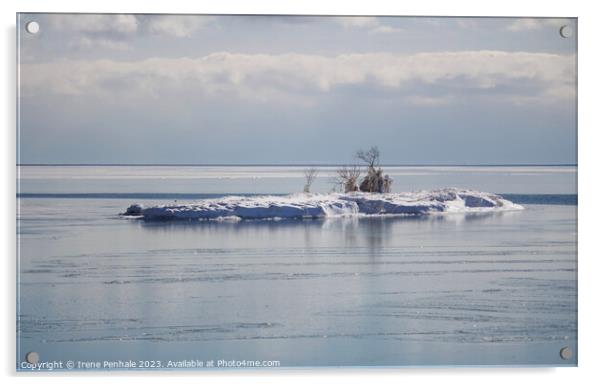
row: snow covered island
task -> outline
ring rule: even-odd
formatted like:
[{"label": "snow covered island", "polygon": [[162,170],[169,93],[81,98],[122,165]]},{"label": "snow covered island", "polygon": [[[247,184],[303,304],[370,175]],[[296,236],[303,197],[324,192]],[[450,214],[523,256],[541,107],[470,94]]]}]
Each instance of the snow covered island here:
[{"label": "snow covered island", "polygon": [[146,220],[189,220],[234,219],[294,219],[348,216],[385,215],[423,215],[449,213],[493,212],[519,210],[524,208],[494,194],[470,190],[450,188],[441,190],[400,193],[372,193],[358,192],[319,194],[302,193],[283,196],[275,196],[271,195],[246,197],[240,196],[229,196],[217,199],[206,199],[187,204],[176,204],[145,207],[138,204],[131,205],[122,215],[142,218]]}]

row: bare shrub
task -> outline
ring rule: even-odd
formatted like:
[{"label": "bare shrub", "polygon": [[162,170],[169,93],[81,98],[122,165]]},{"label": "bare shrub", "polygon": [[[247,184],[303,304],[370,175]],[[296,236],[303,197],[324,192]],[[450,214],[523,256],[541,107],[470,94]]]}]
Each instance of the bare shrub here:
[{"label": "bare shrub", "polygon": [[367,174],[360,185],[360,190],[364,192],[381,192],[383,183],[382,178],[382,169],[376,169],[373,167],[369,167]]},{"label": "bare shrub", "polygon": [[309,193],[310,191],[311,186],[315,180],[318,174],[318,172],[317,168],[313,167],[312,168],[306,169],[304,172],[305,181],[304,190],[305,193]]},{"label": "bare shrub", "polygon": [[336,170],[336,175],[335,182],[339,187],[340,185],[345,193],[349,192],[358,191],[357,181],[358,181],[361,172],[358,166],[345,166]]}]

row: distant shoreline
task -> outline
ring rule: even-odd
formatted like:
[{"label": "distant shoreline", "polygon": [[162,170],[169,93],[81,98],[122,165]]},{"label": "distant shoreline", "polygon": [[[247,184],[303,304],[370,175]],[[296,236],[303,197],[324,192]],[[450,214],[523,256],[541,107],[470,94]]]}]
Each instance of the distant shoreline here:
[{"label": "distant shoreline", "polygon": [[[277,164],[218,164],[163,164],[159,163],[155,164],[103,163],[34,163],[27,163],[23,164],[15,164],[19,167],[88,167],[92,166],[115,167],[208,167],[341,167],[351,164],[333,164]],[[578,167],[578,164],[564,164],[559,164],[382,164],[381,167]]]}]

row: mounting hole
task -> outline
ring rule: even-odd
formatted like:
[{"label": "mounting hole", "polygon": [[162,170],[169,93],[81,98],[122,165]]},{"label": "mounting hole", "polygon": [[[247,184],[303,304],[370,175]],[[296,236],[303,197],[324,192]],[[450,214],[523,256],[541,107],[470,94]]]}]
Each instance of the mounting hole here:
[{"label": "mounting hole", "polygon": [[26,361],[31,364],[37,364],[39,360],[39,354],[36,352],[28,352],[25,357]]},{"label": "mounting hole", "polygon": [[38,33],[40,28],[39,23],[38,23],[34,21],[30,21],[32,22],[28,22],[25,27],[26,31],[30,33],[31,34],[36,34]]},{"label": "mounting hole", "polygon": [[560,350],[560,357],[565,360],[567,360],[571,358],[572,356],[572,352],[570,348],[569,347],[565,347]]},{"label": "mounting hole", "polygon": [[566,38],[568,38],[572,36],[573,35],[573,31],[571,26],[569,25],[565,25],[561,27],[559,31],[561,37]]}]

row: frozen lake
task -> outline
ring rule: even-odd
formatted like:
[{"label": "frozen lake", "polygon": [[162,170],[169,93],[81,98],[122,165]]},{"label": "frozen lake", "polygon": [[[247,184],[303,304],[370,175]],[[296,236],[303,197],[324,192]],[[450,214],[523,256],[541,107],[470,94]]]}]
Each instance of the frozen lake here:
[{"label": "frozen lake", "polygon": [[[167,362],[171,360],[275,360],[282,366],[529,365],[576,365],[577,357],[576,167],[387,167],[397,191],[455,186],[511,195],[524,202],[525,211],[415,218],[339,218],[312,220],[182,223],[146,222],[117,216],[132,203],[156,204],[191,199],[207,194],[288,193],[302,189],[302,167],[136,167],[117,166],[111,167],[21,167],[18,231],[20,246],[17,356],[22,360],[26,352],[37,351],[43,361],[145,360]],[[332,168],[324,168],[314,190],[326,193]],[[563,346],[573,350],[573,358],[564,361],[558,353]]]}]

